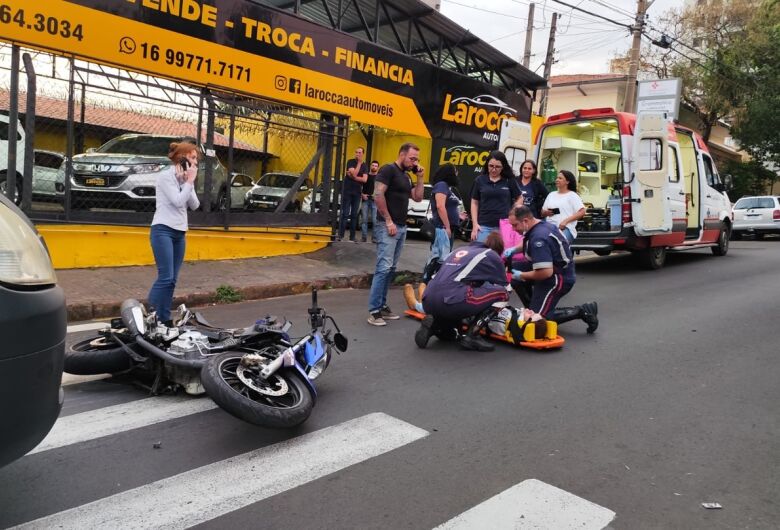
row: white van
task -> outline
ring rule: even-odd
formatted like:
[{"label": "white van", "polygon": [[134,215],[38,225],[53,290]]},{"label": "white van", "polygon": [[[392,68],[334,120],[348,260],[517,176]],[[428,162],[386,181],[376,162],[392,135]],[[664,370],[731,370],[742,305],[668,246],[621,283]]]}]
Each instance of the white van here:
[{"label": "white van", "polygon": [[[667,251],[709,247],[716,256],[727,254],[731,229],[730,202],[705,143],[697,133],[666,121],[662,114],[650,113],[637,115],[615,111],[609,107],[574,111],[549,117],[539,131],[534,150],[540,176],[551,191],[557,171],[570,170],[577,178],[578,192],[587,208],[587,215],[577,225],[578,235],[571,247],[576,250],[591,250],[600,255],[607,255],[616,249],[634,252],[644,267],[653,269],[662,268]],[[504,121],[500,148],[528,148],[517,142],[506,141],[510,128],[523,126]]]},{"label": "white van", "polygon": [[10,174],[16,176],[16,191],[14,202],[18,205],[21,201],[22,180],[25,154],[25,145],[24,131],[20,123],[17,128],[16,161],[16,168],[9,170],[8,163],[9,117],[7,114],[0,113],[0,193],[6,196],[7,183]]}]

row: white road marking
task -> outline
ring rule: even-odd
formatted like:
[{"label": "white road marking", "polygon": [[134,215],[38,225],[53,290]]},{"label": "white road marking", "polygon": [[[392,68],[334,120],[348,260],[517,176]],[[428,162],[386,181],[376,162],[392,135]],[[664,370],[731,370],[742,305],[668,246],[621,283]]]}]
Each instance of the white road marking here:
[{"label": "white road marking", "polygon": [[218,406],[207,397],[168,397],[158,396],[63,417],[59,418],[45,439],[34,449],[29,454],[40,452],[126,431],[213,409]]},{"label": "white road marking", "polygon": [[435,530],[468,530],[476,528],[489,528],[493,530],[550,529],[558,530],[575,529],[579,530],[602,529],[609,525],[616,515],[613,511],[538,480],[530,479],[522,482],[485,501],[436,528]]},{"label": "white road marking", "polygon": [[90,322],[88,323],[73,325],[67,327],[67,333],[72,333],[84,331],[88,331],[101,329],[110,327],[110,324],[107,322]]},{"label": "white road marking", "polygon": [[390,451],[427,436],[427,431],[382,413],[374,413],[267,447],[246,453],[58,513],[23,524],[16,528],[57,528],[90,529],[105,528],[140,529],[161,528],[170,529],[191,527]]}]

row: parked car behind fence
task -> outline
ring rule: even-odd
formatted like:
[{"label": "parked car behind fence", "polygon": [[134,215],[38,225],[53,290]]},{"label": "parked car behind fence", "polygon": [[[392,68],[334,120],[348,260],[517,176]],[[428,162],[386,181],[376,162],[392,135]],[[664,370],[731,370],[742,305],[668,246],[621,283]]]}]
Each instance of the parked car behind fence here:
[{"label": "parked car behind fence", "polygon": [[[154,210],[157,175],[171,164],[167,156],[171,142],[186,141],[198,143],[191,137],[138,134],[125,134],[110,140],[98,148],[73,157],[73,175],[71,179],[72,206],[86,208],[97,206],[112,208],[129,208],[137,210]],[[211,206],[215,209],[226,202],[227,186],[227,171],[216,157],[204,157],[199,164],[196,182],[196,191],[203,205],[206,201],[204,196],[206,164],[213,164]]]}]

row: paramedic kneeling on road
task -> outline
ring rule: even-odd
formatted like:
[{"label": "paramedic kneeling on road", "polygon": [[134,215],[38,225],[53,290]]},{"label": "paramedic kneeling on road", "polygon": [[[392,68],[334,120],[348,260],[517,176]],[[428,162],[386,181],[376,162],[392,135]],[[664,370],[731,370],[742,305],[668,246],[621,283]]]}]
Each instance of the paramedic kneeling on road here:
[{"label": "paramedic kneeling on road", "polygon": [[510,212],[509,220],[516,231],[524,233],[523,250],[529,266],[527,270],[522,271],[512,270],[512,285],[519,294],[524,290],[521,282],[532,282],[531,297],[528,308],[548,319],[560,323],[580,318],[588,325],[587,333],[593,333],[598,327],[598,305],[593,302],[574,307],[556,308],[560,299],[570,291],[576,281],[573,255],[568,241],[556,226],[536,219],[527,206],[521,206]]},{"label": "paramedic kneeling on road", "polygon": [[[466,317],[475,317],[491,307],[494,303],[508,300],[506,269],[500,256],[503,251],[503,243],[499,232],[491,232],[484,243],[475,241],[468,246],[457,249],[449,254],[425,290],[422,302],[426,315],[415,335],[415,341],[419,348],[425,348],[430,338],[433,334],[443,338],[456,337],[455,331]],[[490,351],[495,347],[479,336],[480,329],[475,321],[466,334],[459,336],[460,345],[465,349],[483,351]]]}]

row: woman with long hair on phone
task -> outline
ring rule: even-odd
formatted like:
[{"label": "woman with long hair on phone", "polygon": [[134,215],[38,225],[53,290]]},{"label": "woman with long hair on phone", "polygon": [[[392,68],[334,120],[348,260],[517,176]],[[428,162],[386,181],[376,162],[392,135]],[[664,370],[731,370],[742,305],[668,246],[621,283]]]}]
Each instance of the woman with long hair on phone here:
[{"label": "woman with long hair on phone", "polygon": [[150,232],[151,245],[157,267],[158,275],[148,295],[149,306],[157,312],[158,321],[171,325],[170,314],[174,291],[178,275],[185,253],[185,236],[188,228],[187,209],[196,210],[200,204],[194,188],[194,184],[198,169],[199,151],[195,144],[188,142],[175,142],[170,144],[168,156],[172,164],[159,174],[156,181],[156,208]]},{"label": "woman with long hair on phone", "polygon": [[576,228],[577,222],[585,216],[586,212],[583,202],[576,191],[576,180],[573,174],[567,170],[560,170],[555,180],[556,191],[549,193],[541,209],[541,216],[557,226],[570,243],[576,238],[577,234]]}]

